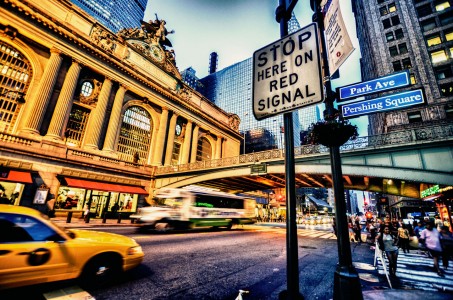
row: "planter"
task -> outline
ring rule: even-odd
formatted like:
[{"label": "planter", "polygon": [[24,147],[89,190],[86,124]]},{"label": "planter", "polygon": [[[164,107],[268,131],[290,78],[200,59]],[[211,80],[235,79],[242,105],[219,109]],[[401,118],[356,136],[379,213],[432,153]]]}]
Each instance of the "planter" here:
[{"label": "planter", "polygon": [[358,136],[357,130],[357,126],[349,124],[345,122],[336,122],[319,122],[311,126],[309,131],[308,142],[315,144],[319,144],[330,147],[336,146],[340,146],[346,143],[350,138],[354,139]]}]

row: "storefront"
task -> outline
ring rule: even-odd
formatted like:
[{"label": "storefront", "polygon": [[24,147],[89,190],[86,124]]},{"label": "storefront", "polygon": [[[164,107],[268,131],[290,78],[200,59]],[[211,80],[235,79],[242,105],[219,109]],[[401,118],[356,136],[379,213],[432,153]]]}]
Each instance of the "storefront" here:
[{"label": "storefront", "polygon": [[27,184],[33,184],[31,173],[26,171],[21,171],[6,169],[2,169],[0,172],[0,203],[5,204],[20,205],[20,201],[21,201],[24,190]]},{"label": "storefront", "polygon": [[135,212],[140,199],[144,195],[150,195],[142,186],[131,186],[112,183],[100,182],[68,177],[59,178],[61,183],[55,204],[55,209],[61,209],[84,210],[87,206],[90,211],[90,216],[99,218],[102,217],[104,212],[111,213],[124,213],[129,214]]},{"label": "storefront", "polygon": [[453,200],[453,186],[440,187],[439,185],[435,185],[430,188],[423,191],[422,192],[423,201],[433,201],[436,205],[438,215],[442,221],[444,225],[449,227],[453,233],[453,228],[452,226],[453,220],[451,212],[451,208]]}]

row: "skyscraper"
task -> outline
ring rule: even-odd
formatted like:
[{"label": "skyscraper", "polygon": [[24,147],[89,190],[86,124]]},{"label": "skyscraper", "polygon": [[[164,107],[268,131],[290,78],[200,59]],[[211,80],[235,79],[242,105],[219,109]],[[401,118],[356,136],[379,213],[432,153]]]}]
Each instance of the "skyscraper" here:
[{"label": "skyscraper", "polygon": [[119,0],[115,1],[107,0],[72,0],[73,3],[84,10],[104,25],[115,33],[124,28],[131,28],[140,27],[140,22],[143,18],[148,0]]},{"label": "skyscraper", "polygon": [[423,125],[439,125],[440,130],[444,130],[453,124],[453,9],[451,0],[352,0],[353,7],[357,24],[357,35],[361,46],[362,58],[361,65],[363,81],[379,77],[406,69],[410,71],[412,88],[423,88],[426,96],[427,105],[400,110],[388,111],[369,115],[369,134],[376,134],[419,127]]},{"label": "skyscraper", "polygon": [[[237,114],[241,118],[241,123],[239,129],[243,135],[244,141],[242,152],[260,151],[272,148],[284,148],[284,131],[283,116],[279,115],[258,121],[253,117],[252,90],[253,61],[251,57],[245,60],[211,74],[199,80],[202,83],[197,88],[201,93],[225,111]],[[320,119],[320,113],[318,107],[314,105],[299,110],[293,111],[294,127],[294,145],[297,146],[301,144],[300,135],[300,130],[306,130],[310,124]],[[300,27],[299,23],[293,13],[291,18],[288,22],[288,29],[290,33],[297,31]],[[192,71],[190,78],[196,78]]]}]

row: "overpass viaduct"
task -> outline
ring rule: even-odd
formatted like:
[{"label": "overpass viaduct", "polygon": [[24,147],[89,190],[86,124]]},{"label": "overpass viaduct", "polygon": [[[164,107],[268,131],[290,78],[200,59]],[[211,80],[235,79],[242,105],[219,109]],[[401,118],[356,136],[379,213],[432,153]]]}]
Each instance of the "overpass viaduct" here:
[{"label": "overpass viaduct", "polygon": [[[439,125],[389,133],[377,136],[361,137],[342,146],[341,152],[344,189],[363,190],[415,198],[420,198],[420,192],[432,185],[448,186],[453,185],[453,124],[441,124]],[[182,165],[158,167],[153,175],[153,188],[172,187],[181,187],[192,185],[214,188],[231,193],[248,192],[276,188],[285,187],[285,166],[283,149],[252,153],[224,159],[198,162]],[[332,181],[329,148],[319,145],[304,145],[294,149],[295,157],[296,188],[319,187],[332,188]]]}]

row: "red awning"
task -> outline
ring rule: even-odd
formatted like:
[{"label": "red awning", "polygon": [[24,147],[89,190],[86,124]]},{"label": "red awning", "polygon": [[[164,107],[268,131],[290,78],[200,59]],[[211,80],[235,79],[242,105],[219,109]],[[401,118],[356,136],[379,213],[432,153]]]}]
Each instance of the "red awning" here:
[{"label": "red awning", "polygon": [[0,178],[0,181],[7,181],[25,183],[33,183],[30,172],[24,172],[20,171],[10,170],[8,176],[5,178]]},{"label": "red awning", "polygon": [[74,187],[95,190],[113,192],[127,193],[134,194],[142,194],[146,195],[150,194],[142,187],[136,186],[130,186],[108,183],[98,182],[80,179],[72,178],[65,177],[65,181],[66,181],[69,187]]}]

